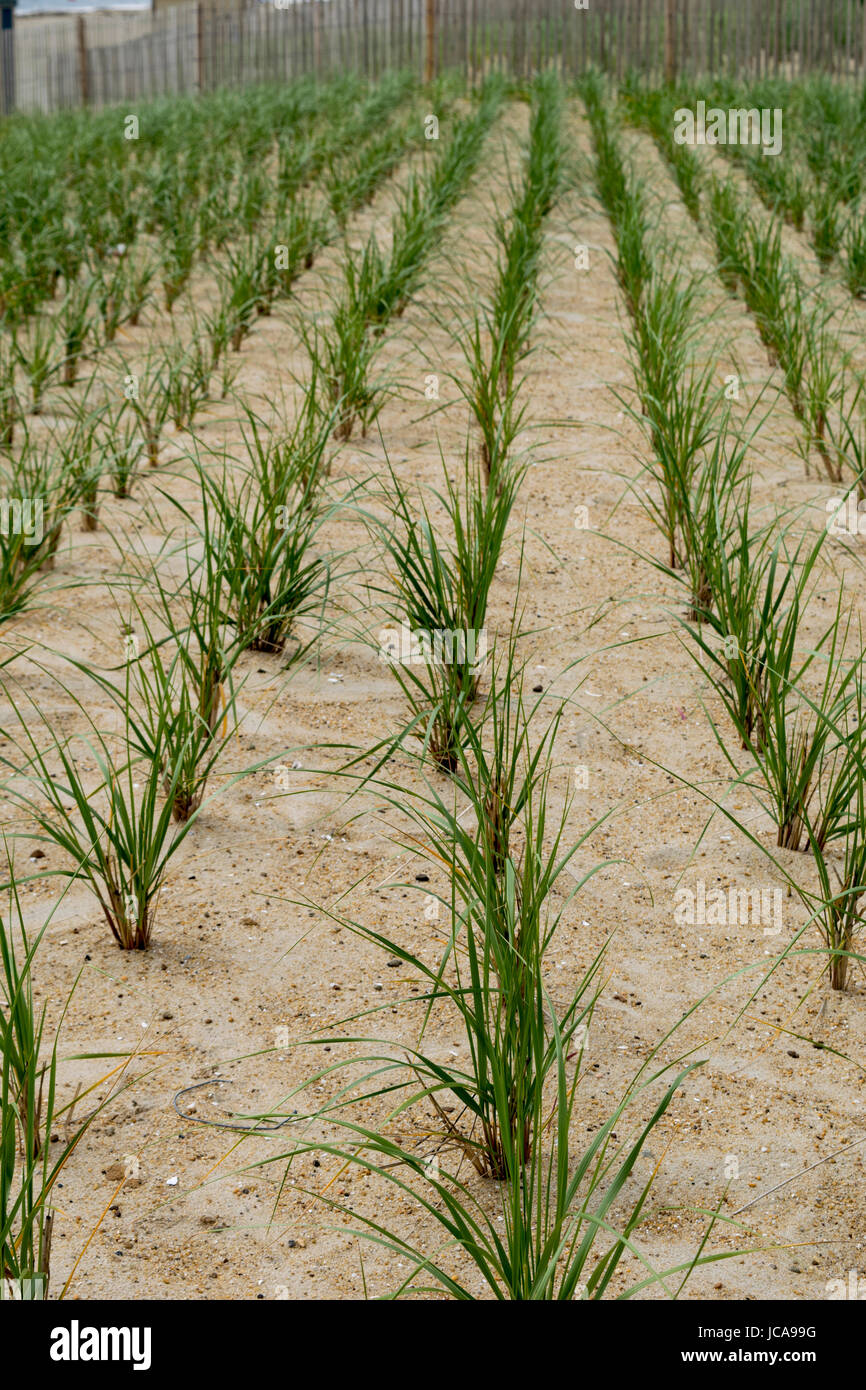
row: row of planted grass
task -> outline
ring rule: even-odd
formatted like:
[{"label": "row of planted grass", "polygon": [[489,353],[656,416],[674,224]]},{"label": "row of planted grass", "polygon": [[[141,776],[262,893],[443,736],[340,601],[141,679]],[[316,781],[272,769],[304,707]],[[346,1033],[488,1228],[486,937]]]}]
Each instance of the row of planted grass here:
[{"label": "row of planted grass", "polygon": [[464,650],[455,661],[406,667],[396,662],[392,668],[408,702],[425,748],[442,771],[455,772],[459,764],[459,749],[469,730],[469,711],[477,696],[488,600],[510,518],[526,468],[514,446],[525,410],[517,403],[521,385],[518,369],[530,350],[530,335],[537,308],[538,282],[544,221],[554,202],[562,174],[561,94],[557,82],[539,82],[533,91],[526,169],[522,182],[513,188],[510,212],[495,219],[496,253],[490,301],[477,311],[469,327],[459,305],[454,305],[456,325],[450,328],[464,352],[466,371],[455,375],[456,388],[468,404],[477,432],[477,451],[469,440],[457,481],[445,472],[445,486],[432,499],[444,511],[450,543],[444,544],[435,531],[427,504],[390,471],[387,481],[386,522],[380,534],[393,583],[371,586],[396,630],[463,634]]},{"label": "row of planted grass", "polygon": [[385,398],[386,384],[375,370],[383,332],[391,319],[402,314],[411,295],[418,291],[424,269],[434,251],[449,214],[477,166],[483,142],[503,98],[503,83],[492,79],[484,85],[477,109],[455,123],[443,152],[436,157],[428,173],[410,178],[401,192],[398,207],[392,219],[390,248],[384,251],[373,234],[358,254],[346,249],[340,285],[325,325],[313,324],[306,332],[305,341],[315,380],[328,391],[330,408],[339,407],[335,433],[340,440],[350,438],[357,421],[364,436],[376,419]]},{"label": "row of planted grass", "polygon": [[[803,641],[807,616],[812,614],[826,530],[811,541],[796,516],[755,521],[748,458],[754,427],[735,424],[709,369],[692,364],[697,308],[696,283],[676,265],[662,272],[665,294],[659,294],[658,268],[665,260],[650,220],[644,189],[622,152],[618,131],[597,82],[585,92],[595,139],[597,185],[617,232],[619,271],[633,319],[633,364],[640,407],[630,411],[645,433],[649,455],[644,471],[651,487],[637,494],[665,539],[666,560],[651,562],[686,588],[686,613],[676,618],[749,763],[744,768],[725,726],[707,711],[735,783],[748,787],[777,830],[777,846],[810,853],[815,871],[806,886],[782,864],[776,865],[808,913],[803,932],[814,922],[822,933],[831,987],[845,989],[857,949],[866,884],[866,831],[862,817],[864,749],[861,715],[864,653],[859,621],[842,585],[830,617],[814,641]],[[756,226],[736,219],[723,185],[716,185],[729,219],[716,232],[753,247],[756,259],[774,270],[759,277],[737,262],[752,295],[772,284],[757,316],[764,333],[786,353],[792,349],[766,327],[787,301],[777,233],[762,242]],[[740,822],[735,823],[757,846],[762,842]]]}]

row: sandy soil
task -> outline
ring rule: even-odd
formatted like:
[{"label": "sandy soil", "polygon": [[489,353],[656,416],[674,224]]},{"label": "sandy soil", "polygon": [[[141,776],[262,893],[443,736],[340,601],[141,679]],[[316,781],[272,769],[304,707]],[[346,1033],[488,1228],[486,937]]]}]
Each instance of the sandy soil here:
[{"label": "sandy soil", "polygon": [[[849,993],[831,996],[814,955],[792,956],[761,986],[763,973],[803,921],[795,900],[785,899],[782,935],[767,938],[761,925],[681,927],[673,915],[678,886],[776,887],[781,880],[758,849],[716,815],[702,790],[721,797],[728,774],[703,708],[701,674],[674,631],[681,598],[637,552],[660,557],[659,537],[625,485],[640,471],[641,438],[616,396],[631,392],[626,317],[610,260],[612,233],[581,178],[549,218],[543,311],[525,385],[532,459],[495,585],[487,628],[504,633],[514,604],[521,535],[525,535],[526,658],[553,711],[558,696],[571,696],[556,748],[553,811],[563,804],[577,765],[589,771],[569,817],[574,838],[615,807],[576,854],[575,874],[608,860],[571,903],[551,960],[551,991],[565,995],[611,933],[607,988],[592,1024],[577,1113],[577,1128],[595,1129],[652,1050],[702,995],[707,998],[660,1051],[665,1060],[690,1051],[705,1064],[689,1076],[652,1140],[636,1181],[660,1164],[643,1246],[661,1266],[689,1258],[706,1227],[697,1209],[719,1204],[737,1223],[714,1237],[723,1248],[764,1247],[696,1273],[685,1298],[824,1298],[827,1281],[860,1266],[865,1235],[862,1150],[829,1157],[863,1138],[864,989],[859,972]],[[423,913],[426,868],[394,847],[400,823],[369,800],[346,809],[325,773],[340,757],[314,745],[340,741],[366,748],[398,727],[405,713],[398,686],[357,634],[363,603],[366,532],[347,516],[327,532],[346,559],[334,593],[333,625],[314,663],[286,678],[277,660],[253,654],[244,662],[243,725],[224,770],[275,757],[291,767],[288,794],[265,767],[213,800],[171,867],[149,953],[118,952],[90,894],[74,884],[50,924],[36,975],[53,1011],[82,971],[64,1030],[64,1053],[140,1051],[125,1075],[135,1083],[108,1102],[64,1175],[54,1242],[54,1286],[80,1298],[353,1298],[394,1288],[408,1271],[381,1249],[360,1249],[349,1214],[330,1213],[314,1195],[322,1191],[435,1249],[441,1238],[388,1184],[324,1157],[293,1165],[254,1166],[286,1150],[280,1132],[248,1139],[200,1121],[299,1105],[291,1090],[324,1060],[300,1043],[343,1017],[377,1007],[364,1028],[404,1046],[415,1040],[413,1011],[398,1004],[416,984],[371,947],[297,900],[329,905],[437,955],[439,937]],[[380,418],[382,439],[351,440],[334,461],[334,491],[381,472],[386,452],[400,477],[431,487],[462,458],[467,415],[448,376],[462,361],[445,328],[457,297],[489,281],[493,206],[504,206],[506,170],[526,123],[525,108],[510,108],[493,130],[480,174],[456,211],[422,293],[387,335],[382,360],[396,387]],[[703,349],[723,376],[740,373],[744,413],[770,379],[767,418],[754,444],[756,506],[811,507],[819,527],[829,489],[796,455],[797,427],[748,314],[714,279],[711,245],[695,231],[652,144],[633,136],[635,159],[652,177],[665,232],[709,281]],[[109,531],[142,549],[159,543],[149,510],[158,483],[192,498],[181,437],[130,502],[104,501],[102,530],[90,536],[68,528],[52,583],[88,576],[93,588],[55,592],[13,625],[11,641],[36,641],[103,666],[118,659],[118,615],[105,581],[119,566]],[[264,412],[291,411],[304,365],[293,312],[314,313],[338,257],[330,250],[299,285],[298,303],[259,323],[243,348],[238,388]],[[195,422],[200,440],[214,451],[241,438],[231,406],[208,405]],[[357,242],[388,227],[394,184],[352,228]],[[31,667],[25,684],[71,726],[70,703]],[[111,1064],[93,1061],[64,1067],[64,1092],[99,1079]],[[770,849],[771,826],[741,789],[730,800]],[[463,1041],[448,1017],[434,1017],[430,1046],[459,1054]],[[41,880],[25,893],[29,922],[40,922],[57,889]],[[588,127],[577,104],[569,106],[570,145],[579,161],[589,153]],[[131,353],[165,324],[155,309],[126,340]],[[446,410],[430,415],[423,379],[436,372]],[[394,1126],[405,1141],[431,1143],[419,1118]],[[864,580],[853,559],[834,553],[859,598]],[[388,771],[408,785],[417,774],[398,756]],[[590,247],[590,270],[574,269],[574,245]],[[576,507],[588,508],[589,529],[575,529]],[[830,601],[836,581],[828,571],[820,588]],[[317,1098],[333,1094],[336,1082],[324,1077]],[[61,866],[53,847],[38,869]]]}]

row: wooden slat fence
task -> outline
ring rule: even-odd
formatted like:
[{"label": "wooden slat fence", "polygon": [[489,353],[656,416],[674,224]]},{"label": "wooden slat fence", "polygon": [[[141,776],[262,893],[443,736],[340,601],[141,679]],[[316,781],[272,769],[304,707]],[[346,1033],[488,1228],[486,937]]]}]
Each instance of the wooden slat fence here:
[{"label": "wooden slat fence", "polygon": [[351,69],[375,77],[391,67],[415,69],[420,76],[456,67],[472,84],[494,69],[524,78],[549,64],[574,77],[595,66],[620,79],[631,70],[649,82],[708,73],[744,78],[824,71],[838,78],[862,79],[866,70],[866,0],[269,0],[265,3],[214,6],[206,0],[156,10],[48,17],[16,15],[12,30],[0,30],[0,109],[51,110],[78,105],[102,106],[158,96],[288,79],[308,72],[324,77]]}]

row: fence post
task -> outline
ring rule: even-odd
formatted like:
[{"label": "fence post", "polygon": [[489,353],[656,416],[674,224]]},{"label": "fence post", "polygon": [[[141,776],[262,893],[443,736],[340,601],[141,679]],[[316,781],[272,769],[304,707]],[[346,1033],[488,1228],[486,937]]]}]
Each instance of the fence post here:
[{"label": "fence post", "polygon": [[8,115],[14,111],[16,102],[15,83],[14,13],[11,2],[0,5],[0,112]]},{"label": "fence post", "polygon": [[198,0],[196,8],[196,86],[199,93],[203,92],[204,88],[204,8],[202,0]]},{"label": "fence post", "polygon": [[426,0],[425,19],[425,83],[432,83],[435,75],[436,20],[436,0]]},{"label": "fence post", "polygon": [[664,29],[665,51],[665,83],[673,83],[676,79],[677,72],[676,49],[676,34],[677,0],[665,0],[665,20]]},{"label": "fence post", "polygon": [[84,15],[78,15],[76,21],[77,55],[80,97],[82,105],[88,105],[90,98],[90,87],[86,35],[86,21]]}]

